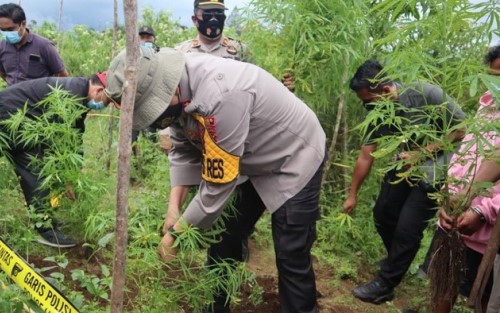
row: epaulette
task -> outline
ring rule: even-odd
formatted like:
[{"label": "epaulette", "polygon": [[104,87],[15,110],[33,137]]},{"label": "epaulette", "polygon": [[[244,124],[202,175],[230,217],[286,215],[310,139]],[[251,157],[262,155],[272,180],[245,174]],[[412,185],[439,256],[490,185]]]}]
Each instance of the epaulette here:
[{"label": "epaulette", "polygon": [[191,47],[193,48],[197,48],[201,46],[200,41],[198,39],[194,39],[193,38]]}]

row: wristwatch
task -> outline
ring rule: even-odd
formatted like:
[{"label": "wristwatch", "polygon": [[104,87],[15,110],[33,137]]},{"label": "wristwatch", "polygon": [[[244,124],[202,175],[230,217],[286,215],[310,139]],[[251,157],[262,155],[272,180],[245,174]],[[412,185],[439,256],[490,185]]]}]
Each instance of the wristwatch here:
[{"label": "wristwatch", "polygon": [[168,229],[168,233],[174,238],[175,241],[178,238],[179,234],[179,233],[175,231],[173,224],[172,227],[171,225]]}]

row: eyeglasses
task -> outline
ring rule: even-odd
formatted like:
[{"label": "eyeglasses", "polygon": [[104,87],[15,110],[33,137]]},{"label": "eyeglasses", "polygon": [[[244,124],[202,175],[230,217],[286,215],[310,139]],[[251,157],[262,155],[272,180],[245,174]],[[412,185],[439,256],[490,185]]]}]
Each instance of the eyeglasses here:
[{"label": "eyeglasses", "polygon": [[218,19],[226,16],[223,10],[219,10],[215,9],[216,10],[204,10],[202,14],[203,20],[209,20],[214,17]]}]

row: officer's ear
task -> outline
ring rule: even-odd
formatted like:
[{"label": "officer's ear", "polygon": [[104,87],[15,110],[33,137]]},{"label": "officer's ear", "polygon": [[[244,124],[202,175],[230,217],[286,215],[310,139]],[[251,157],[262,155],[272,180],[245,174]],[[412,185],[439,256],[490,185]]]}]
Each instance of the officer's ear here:
[{"label": "officer's ear", "polygon": [[198,20],[196,16],[194,14],[191,18],[194,26],[196,27],[200,26],[198,24]]}]

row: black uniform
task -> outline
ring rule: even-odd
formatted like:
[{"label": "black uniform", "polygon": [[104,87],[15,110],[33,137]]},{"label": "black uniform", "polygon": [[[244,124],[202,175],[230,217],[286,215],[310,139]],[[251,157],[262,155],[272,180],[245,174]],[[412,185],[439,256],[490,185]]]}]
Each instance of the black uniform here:
[{"label": "black uniform", "polygon": [[[0,93],[0,121],[4,121],[21,109],[27,104],[28,109],[26,115],[27,117],[40,116],[44,114],[45,107],[35,105],[42,100],[52,91],[51,87],[58,86],[78,98],[82,98],[82,105],[88,96],[89,82],[88,78],[82,77],[63,77],[59,78],[53,77],[48,77],[22,82],[8,87]],[[43,203],[38,200],[47,200],[49,190],[40,190],[41,181],[36,173],[36,170],[30,166],[30,157],[34,156],[38,158],[42,158],[45,148],[39,146],[29,147],[22,145],[17,145],[13,142],[9,142],[10,147],[5,153],[13,163],[17,175],[20,179],[20,184],[28,206],[32,205],[38,213],[43,212],[50,205],[47,203]],[[82,132],[84,131],[84,121],[87,112],[85,112],[77,121],[74,127]],[[8,134],[7,130],[0,128],[0,131]]]}]

